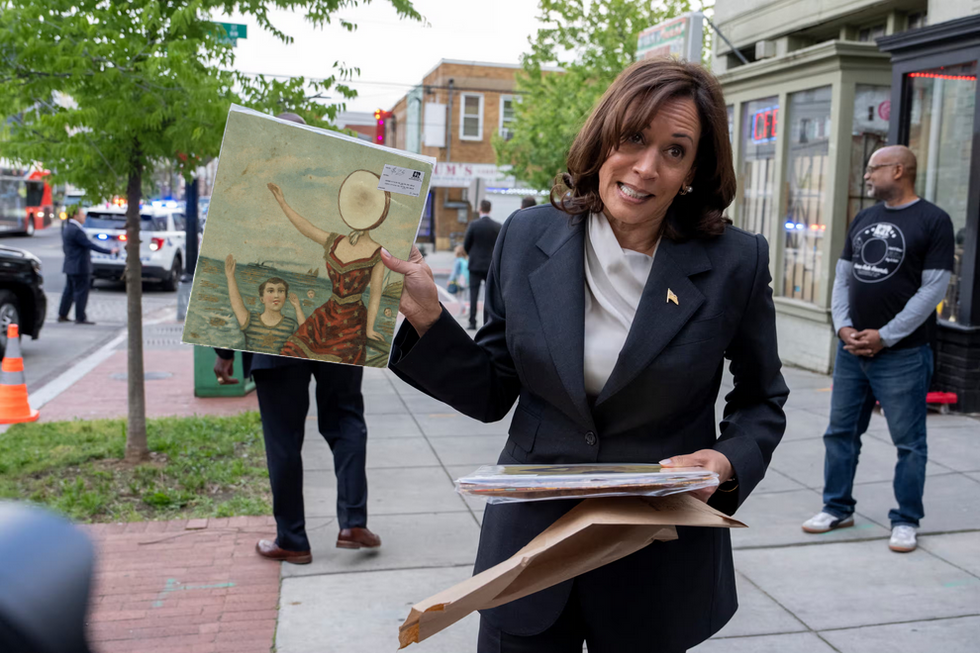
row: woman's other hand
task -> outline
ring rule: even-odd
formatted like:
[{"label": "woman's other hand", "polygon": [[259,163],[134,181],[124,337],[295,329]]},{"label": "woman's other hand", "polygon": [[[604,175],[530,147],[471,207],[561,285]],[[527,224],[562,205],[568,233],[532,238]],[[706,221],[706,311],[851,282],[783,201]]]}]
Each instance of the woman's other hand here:
[{"label": "woman's other hand", "polygon": [[[729,480],[733,475],[733,469],[728,459],[724,454],[712,449],[703,449],[687,455],[677,455],[660,461],[660,465],[671,468],[698,467],[717,473],[720,484]],[[717,486],[695,490],[689,494],[706,503],[717,489]]]},{"label": "woman's other hand", "polygon": [[385,248],[381,249],[382,261],[390,270],[404,275],[404,287],[401,297],[399,309],[416,330],[420,337],[436,322],[441,314],[442,307],[439,302],[438,293],[432,272],[417,247],[413,245],[410,258],[406,261],[393,257]]},{"label": "woman's other hand", "polygon": [[233,255],[229,254],[225,260],[225,273],[227,277],[233,277],[236,267],[236,261]]},{"label": "woman's other hand", "polygon": [[271,191],[275,198],[280,204],[284,202],[283,194],[280,187],[273,183],[268,183],[267,186],[270,191]]},{"label": "woman's other hand", "polygon": [[386,342],[383,336],[372,328],[366,328],[366,337],[367,339],[376,341],[380,343],[386,343]]}]

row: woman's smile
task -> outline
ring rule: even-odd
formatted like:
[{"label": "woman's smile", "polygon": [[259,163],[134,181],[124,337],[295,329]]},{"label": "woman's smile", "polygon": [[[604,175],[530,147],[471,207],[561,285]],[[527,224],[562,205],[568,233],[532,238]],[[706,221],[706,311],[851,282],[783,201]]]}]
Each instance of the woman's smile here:
[{"label": "woman's smile", "polygon": [[634,186],[629,185],[622,182],[617,182],[618,188],[625,199],[633,203],[639,204],[655,196],[651,193],[644,192]]}]

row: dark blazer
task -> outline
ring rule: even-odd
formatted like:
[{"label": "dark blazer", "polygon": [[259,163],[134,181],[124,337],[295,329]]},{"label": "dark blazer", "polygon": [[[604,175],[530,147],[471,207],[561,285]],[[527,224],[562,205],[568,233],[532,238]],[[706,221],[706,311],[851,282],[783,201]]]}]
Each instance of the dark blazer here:
[{"label": "dark blazer", "polygon": [[464,249],[468,256],[468,271],[480,274],[486,274],[490,267],[495,244],[502,225],[488,216],[483,216],[471,223],[468,227],[464,237]]},{"label": "dark blazer", "polygon": [[62,234],[64,255],[63,273],[73,275],[90,275],[92,270],[90,251],[95,251],[106,254],[111,253],[111,249],[102,247],[92,242],[81,228],[75,223],[70,221],[65,224]]},{"label": "dark blazer", "polygon": [[[710,447],[727,455],[739,484],[731,493],[716,492],[709,503],[731,515],[761,480],[786,424],[782,407],[788,395],[777,352],[767,244],[763,238],[731,227],[713,240],[661,241],[626,343],[602,392],[590,400],[584,391],[584,220],[573,220],[548,204],[513,213],[500,234],[487,282],[486,323],[473,341],[446,311],[421,340],[407,322],[400,330],[393,345],[392,370],[407,383],[485,423],[498,420],[519,400],[499,464],[553,464],[603,462],[652,462]],[[677,542],[658,542],[630,556],[565,583],[483,613],[492,624],[513,635],[534,635],[550,627],[562,611],[574,581],[584,612],[622,639],[622,650],[646,650],[654,640],[666,650],[688,649],[720,630],[737,608],[729,530],[679,527]],[[475,572],[480,572],[508,558],[575,504],[574,500],[490,505],[486,508]],[[716,438],[714,406],[726,357],[730,359],[735,381]],[[679,303],[667,303],[668,288]]]}]

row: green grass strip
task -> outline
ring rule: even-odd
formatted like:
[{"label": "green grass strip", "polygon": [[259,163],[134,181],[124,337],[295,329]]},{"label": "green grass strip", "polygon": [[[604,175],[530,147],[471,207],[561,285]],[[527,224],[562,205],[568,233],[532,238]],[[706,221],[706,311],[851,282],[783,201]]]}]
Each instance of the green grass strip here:
[{"label": "green grass strip", "polygon": [[151,461],[134,466],[123,463],[126,427],[125,420],[103,420],[16,424],[0,437],[0,498],[27,501],[46,506],[78,522],[113,522],[271,514],[270,492],[260,420],[255,411],[234,416],[151,419],[146,422]]}]

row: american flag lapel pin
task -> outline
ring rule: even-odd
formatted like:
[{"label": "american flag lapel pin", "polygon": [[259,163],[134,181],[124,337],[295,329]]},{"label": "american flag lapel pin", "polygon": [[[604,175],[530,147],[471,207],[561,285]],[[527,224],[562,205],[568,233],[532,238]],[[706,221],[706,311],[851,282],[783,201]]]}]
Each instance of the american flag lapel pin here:
[{"label": "american flag lapel pin", "polygon": [[674,304],[679,306],[678,299],[676,295],[672,290],[668,288],[667,291],[667,303],[673,302]]}]

